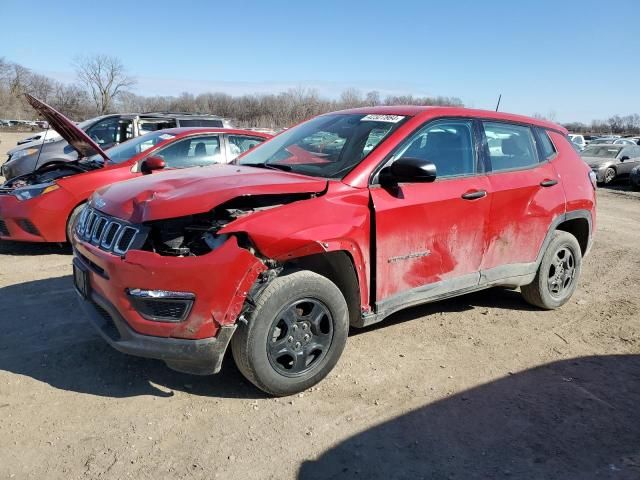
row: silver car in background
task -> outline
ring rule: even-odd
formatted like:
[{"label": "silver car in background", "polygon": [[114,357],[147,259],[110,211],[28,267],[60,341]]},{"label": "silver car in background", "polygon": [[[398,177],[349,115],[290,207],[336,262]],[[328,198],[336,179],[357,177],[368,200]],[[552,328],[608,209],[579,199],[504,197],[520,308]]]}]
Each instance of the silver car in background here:
[{"label": "silver car in background", "polygon": [[634,168],[640,164],[640,146],[636,145],[622,145],[610,143],[611,144],[591,144],[580,153],[582,158],[592,169],[596,175],[598,184],[609,184],[618,178],[628,176]]}]

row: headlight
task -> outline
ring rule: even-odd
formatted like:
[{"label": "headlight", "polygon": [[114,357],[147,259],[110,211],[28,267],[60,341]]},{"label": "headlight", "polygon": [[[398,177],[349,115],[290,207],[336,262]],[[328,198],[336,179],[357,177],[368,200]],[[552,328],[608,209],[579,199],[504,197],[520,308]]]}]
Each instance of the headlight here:
[{"label": "headlight", "polygon": [[58,185],[54,183],[46,183],[42,184],[31,185],[26,187],[22,187],[18,188],[13,191],[13,195],[19,200],[24,201],[50,192],[59,189]]},{"label": "headlight", "polygon": [[20,150],[16,152],[13,153],[10,157],[9,161],[17,160],[17,159],[30,155],[36,154],[39,150],[35,148],[27,148],[29,149]]}]

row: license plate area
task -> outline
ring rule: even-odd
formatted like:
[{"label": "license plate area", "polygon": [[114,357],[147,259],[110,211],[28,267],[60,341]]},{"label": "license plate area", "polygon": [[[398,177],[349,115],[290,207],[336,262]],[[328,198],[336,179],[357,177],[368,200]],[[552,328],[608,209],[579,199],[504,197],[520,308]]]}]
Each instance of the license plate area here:
[{"label": "license plate area", "polygon": [[80,294],[85,299],[89,297],[90,291],[90,284],[88,271],[86,267],[80,263],[73,261],[73,275],[74,285],[76,289]]}]

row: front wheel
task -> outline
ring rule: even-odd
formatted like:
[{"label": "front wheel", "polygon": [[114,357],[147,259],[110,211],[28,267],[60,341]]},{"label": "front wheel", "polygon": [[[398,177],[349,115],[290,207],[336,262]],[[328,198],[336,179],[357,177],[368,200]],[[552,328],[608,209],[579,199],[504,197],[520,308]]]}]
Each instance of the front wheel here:
[{"label": "front wheel", "polygon": [[235,362],[242,374],[257,387],[271,395],[282,396],[298,393],[320,382],[335,366],[345,346],[349,327],[347,304],[341,292],[335,284],[326,278],[311,271],[296,271],[273,280],[257,298],[255,308],[249,317],[247,324],[241,324],[232,339],[231,346]]},{"label": "front wheel", "polygon": [[521,292],[525,300],[532,305],[548,310],[557,308],[566,303],[575,291],[581,268],[582,256],[580,246],[576,238],[568,232],[560,231],[555,231],[553,237],[544,254],[533,283],[521,287]]}]

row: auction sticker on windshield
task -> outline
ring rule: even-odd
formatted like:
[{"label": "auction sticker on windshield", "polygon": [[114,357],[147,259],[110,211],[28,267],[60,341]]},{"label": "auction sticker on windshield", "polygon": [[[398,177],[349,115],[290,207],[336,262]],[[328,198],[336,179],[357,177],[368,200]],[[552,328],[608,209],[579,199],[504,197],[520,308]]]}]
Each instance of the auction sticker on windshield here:
[{"label": "auction sticker on windshield", "polygon": [[373,114],[369,114],[362,118],[361,121],[375,121],[380,122],[397,123],[401,121],[401,120],[405,118],[404,116],[396,115]]}]

